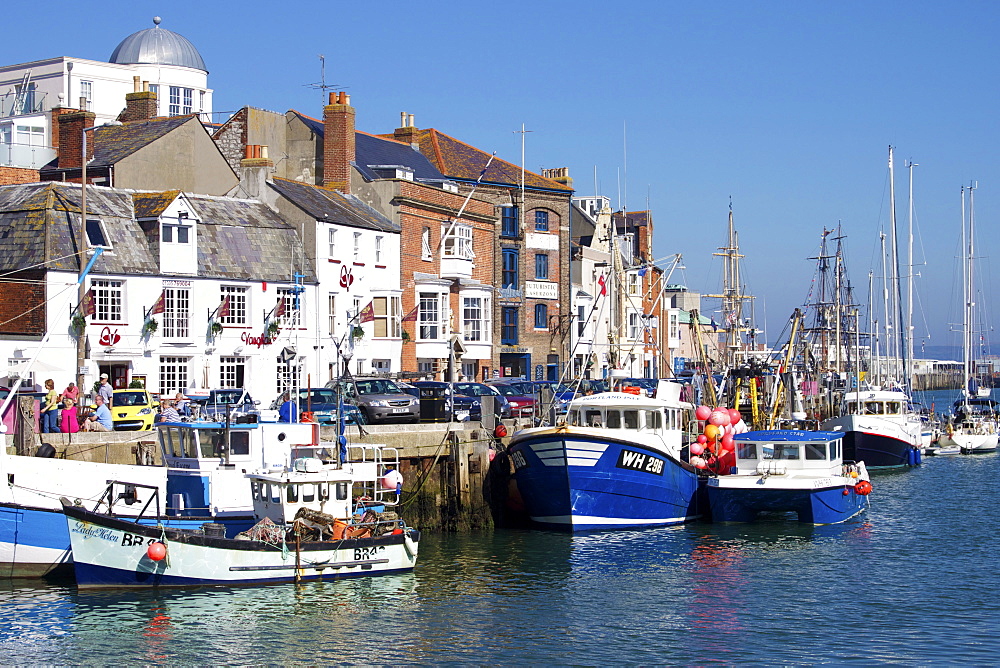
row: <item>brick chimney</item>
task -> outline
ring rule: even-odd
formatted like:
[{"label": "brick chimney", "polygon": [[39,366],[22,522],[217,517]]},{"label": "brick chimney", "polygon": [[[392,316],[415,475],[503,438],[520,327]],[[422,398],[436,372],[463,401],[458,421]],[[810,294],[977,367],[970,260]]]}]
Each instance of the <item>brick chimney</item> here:
[{"label": "brick chimney", "polygon": [[148,90],[148,82],[142,82],[141,87],[138,75],[134,77],[134,92],[126,94],[126,107],[118,116],[118,121],[125,122],[151,119],[157,117],[157,93],[152,91]]},{"label": "brick chimney", "polygon": [[399,141],[410,144],[418,143],[419,135],[419,129],[415,126],[414,115],[406,112],[401,112],[401,127],[394,130],[394,138]]},{"label": "brick chimney", "polygon": [[60,142],[61,125],[59,119],[62,115],[76,113],[81,110],[63,106],[61,104],[51,109],[50,138],[50,143],[53,148],[58,153]]},{"label": "brick chimney", "polygon": [[[64,169],[81,168],[83,163],[81,157],[83,136],[83,130],[95,124],[96,116],[93,112],[81,111],[68,112],[58,116],[59,128],[59,168]],[[93,158],[93,141],[88,139],[87,154],[87,160]]]},{"label": "brick chimney", "polygon": [[323,187],[331,188],[349,194],[352,164],[356,157],[355,134],[355,110],[350,105],[350,97],[344,92],[329,94],[329,104],[323,109],[324,135]]}]

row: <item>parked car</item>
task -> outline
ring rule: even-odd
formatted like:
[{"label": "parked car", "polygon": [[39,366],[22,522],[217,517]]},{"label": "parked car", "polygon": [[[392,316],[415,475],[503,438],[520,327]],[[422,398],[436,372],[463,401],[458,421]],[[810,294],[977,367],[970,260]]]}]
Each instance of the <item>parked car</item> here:
[{"label": "parked car", "polygon": [[206,418],[224,420],[228,409],[231,421],[237,421],[252,415],[259,416],[258,406],[260,402],[253,400],[247,391],[241,388],[211,389],[208,397],[191,398],[191,408],[193,414],[193,407],[197,404],[199,417]]},{"label": "parked car", "polygon": [[[370,424],[378,424],[393,421],[412,423],[419,422],[420,416],[419,400],[407,393],[393,380],[382,378],[355,378],[354,382],[342,381],[342,390],[361,411],[366,422]],[[332,380],[326,384],[327,388],[336,388],[338,381]]]},{"label": "parked car", "polygon": [[501,418],[510,418],[512,415],[512,409],[508,400],[498,390],[491,386],[480,383],[470,382],[459,382],[453,384],[457,394],[473,397],[480,397],[480,402],[482,396],[492,396],[498,405]]},{"label": "parked car", "polygon": [[160,402],[144,389],[114,389],[110,411],[112,415],[113,429],[117,431],[143,431],[153,429]]},{"label": "parked car", "polygon": [[562,414],[567,412],[569,403],[576,394],[574,388],[568,385],[559,383],[552,381],[535,381],[528,384],[532,387],[535,396],[539,393],[544,386],[551,389],[553,393],[555,407],[558,414]]},{"label": "parked car", "polygon": [[506,399],[510,407],[512,417],[525,416],[531,416],[534,412],[534,407],[536,402],[533,394],[524,394],[525,390],[521,388],[521,383],[498,383],[491,386]]},{"label": "parked car", "polygon": [[[452,420],[456,420],[456,414],[463,411],[467,412],[470,420],[477,421],[482,419],[481,403],[478,398],[461,394],[456,391],[453,397],[449,397],[447,409]],[[450,391],[450,383],[438,381],[416,381],[410,385],[417,393],[413,395],[419,398],[421,389],[436,389],[443,392],[447,396]]]},{"label": "parked car", "polygon": [[[298,398],[299,415],[310,410],[318,423],[329,425],[336,424],[338,408],[338,396],[335,389],[323,387],[325,388],[301,388],[296,392],[289,393],[293,399]],[[362,424],[366,421],[360,410],[345,396],[340,411],[346,424]],[[271,403],[270,410],[278,411],[284,401],[282,393]]]}]

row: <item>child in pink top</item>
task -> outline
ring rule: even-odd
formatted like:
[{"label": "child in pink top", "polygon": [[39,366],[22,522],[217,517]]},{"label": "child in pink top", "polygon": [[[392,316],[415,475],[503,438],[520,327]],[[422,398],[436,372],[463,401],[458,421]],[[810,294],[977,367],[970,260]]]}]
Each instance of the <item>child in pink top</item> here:
[{"label": "child in pink top", "polygon": [[62,409],[60,416],[60,427],[62,433],[75,433],[79,432],[78,409],[73,398],[64,398],[64,405],[66,407]]}]

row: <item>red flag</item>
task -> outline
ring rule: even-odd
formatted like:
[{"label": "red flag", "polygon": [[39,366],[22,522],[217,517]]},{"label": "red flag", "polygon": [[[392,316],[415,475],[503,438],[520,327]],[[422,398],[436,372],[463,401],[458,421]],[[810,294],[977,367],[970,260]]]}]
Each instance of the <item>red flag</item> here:
[{"label": "red flag", "polygon": [[280,318],[284,316],[286,312],[286,303],[283,295],[278,297],[277,304],[273,312],[273,316],[276,318]]},{"label": "red flag", "polygon": [[165,312],[165,289],[158,298],[152,307],[149,314],[151,316],[157,314],[161,314]]},{"label": "red flag", "polygon": [[373,301],[365,307],[360,311],[359,318],[359,322],[362,323],[371,322],[375,320]]},{"label": "red flag", "polygon": [[226,295],[223,300],[221,304],[217,310],[217,319],[221,320],[222,319],[227,318],[231,315],[230,296]]},{"label": "red flag", "polygon": [[419,306],[414,306],[414,308],[401,319],[401,322],[415,322],[418,316]]},{"label": "red flag", "polygon": [[598,279],[598,284],[600,288],[600,295],[607,295],[606,276],[602,274]]},{"label": "red flag", "polygon": [[91,288],[84,295],[78,307],[79,313],[84,317],[91,317],[95,315],[96,311],[96,302],[93,293],[93,288]]}]

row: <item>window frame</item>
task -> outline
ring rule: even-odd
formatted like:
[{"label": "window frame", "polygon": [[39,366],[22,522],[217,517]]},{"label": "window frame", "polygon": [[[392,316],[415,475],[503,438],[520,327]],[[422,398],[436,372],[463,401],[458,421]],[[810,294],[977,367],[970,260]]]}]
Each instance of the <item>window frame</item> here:
[{"label": "window frame", "polygon": [[547,253],[535,253],[535,280],[549,280],[549,257]]},{"label": "window frame", "polygon": [[501,207],[501,230],[500,237],[516,238],[520,238],[519,221],[519,206],[513,206]]},{"label": "window frame", "polygon": [[501,345],[506,345],[508,346],[517,345],[519,341],[519,311],[518,307],[506,306],[501,307]]},{"label": "window frame", "polygon": [[542,209],[535,209],[535,231],[549,232],[549,211]]},{"label": "window frame", "polygon": [[92,279],[90,286],[93,295],[95,312],[93,318],[93,322],[124,323],[126,311],[125,304],[125,281],[117,279]]},{"label": "window frame", "polygon": [[541,329],[548,329],[548,305],[545,303],[537,303],[534,307],[534,329],[538,330]]},{"label": "window frame", "polygon": [[501,287],[508,289],[517,289],[520,283],[519,268],[519,257],[520,253],[518,248],[502,248],[502,260]]},{"label": "window frame", "polygon": [[240,286],[220,285],[220,305],[228,296],[230,315],[217,319],[223,325],[246,326],[249,322],[248,318],[249,308],[249,286]]}]

